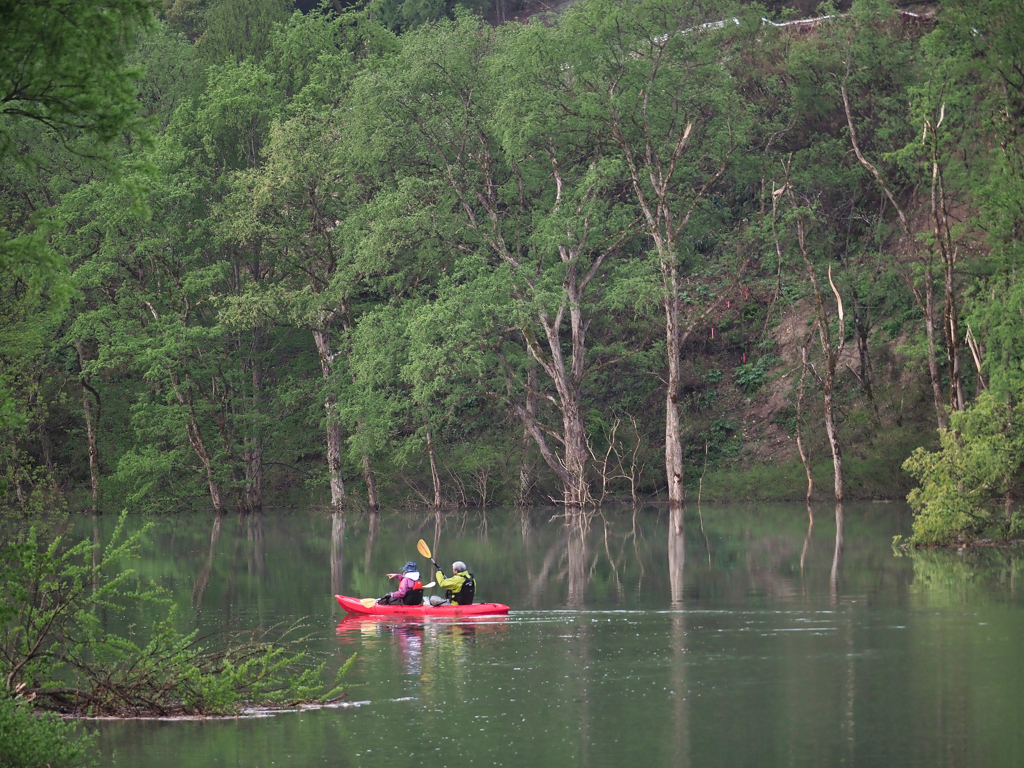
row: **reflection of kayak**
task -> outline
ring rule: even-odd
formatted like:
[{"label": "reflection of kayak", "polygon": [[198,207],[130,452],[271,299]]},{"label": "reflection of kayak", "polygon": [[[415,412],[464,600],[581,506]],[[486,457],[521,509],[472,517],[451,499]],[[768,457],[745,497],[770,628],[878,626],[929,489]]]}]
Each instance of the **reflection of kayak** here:
[{"label": "reflection of kayak", "polygon": [[437,606],[375,605],[365,606],[359,598],[336,595],[336,599],[341,607],[350,614],[374,616],[415,617],[458,617],[500,615],[506,614],[510,611],[508,606],[500,603],[482,603],[463,606],[457,605]]}]

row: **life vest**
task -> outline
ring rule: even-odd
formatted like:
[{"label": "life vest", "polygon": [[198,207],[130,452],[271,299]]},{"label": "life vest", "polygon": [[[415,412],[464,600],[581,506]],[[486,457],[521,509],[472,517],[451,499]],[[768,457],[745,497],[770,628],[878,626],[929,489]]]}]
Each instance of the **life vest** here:
[{"label": "life vest", "polygon": [[404,595],[403,604],[406,605],[421,605],[423,601],[423,596],[424,592],[423,585],[421,578],[414,581],[413,587]]},{"label": "life vest", "polygon": [[458,591],[454,592],[449,589],[446,593],[446,598],[460,605],[472,605],[475,594],[475,580],[471,573],[465,572],[464,580],[462,585]]}]

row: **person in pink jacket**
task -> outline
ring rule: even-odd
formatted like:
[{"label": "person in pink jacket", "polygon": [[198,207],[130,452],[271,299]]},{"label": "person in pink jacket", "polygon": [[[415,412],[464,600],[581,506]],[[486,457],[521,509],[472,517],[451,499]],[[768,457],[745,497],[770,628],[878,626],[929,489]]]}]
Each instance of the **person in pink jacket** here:
[{"label": "person in pink jacket", "polygon": [[388,574],[389,578],[400,577],[400,582],[397,590],[387,593],[378,599],[377,603],[383,605],[421,605],[423,601],[423,586],[416,562],[410,561],[404,565],[400,574]]}]

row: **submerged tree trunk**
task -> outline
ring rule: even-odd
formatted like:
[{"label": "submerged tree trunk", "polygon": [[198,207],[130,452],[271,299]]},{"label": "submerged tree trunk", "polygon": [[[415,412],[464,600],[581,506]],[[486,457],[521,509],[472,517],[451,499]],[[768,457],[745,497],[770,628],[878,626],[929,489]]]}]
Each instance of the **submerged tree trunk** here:
[{"label": "submerged tree trunk", "polygon": [[[336,509],[341,509],[347,501],[342,472],[342,442],[341,429],[337,416],[337,404],[335,395],[329,390],[325,397],[325,415],[326,423],[328,476],[331,493],[331,506]],[[313,335],[318,350],[325,387],[330,387],[330,379],[333,367],[334,355],[331,349],[330,333],[322,330],[314,330]]]},{"label": "submerged tree trunk", "polygon": [[426,433],[426,444],[428,455],[432,481],[433,491],[433,509],[440,509],[442,504],[442,493],[440,480],[433,446],[432,433],[428,430]]},{"label": "submerged tree trunk", "polygon": [[211,458],[197,420],[192,400],[192,390],[189,386],[184,394],[177,373],[171,373],[171,380],[175,396],[179,403],[186,411],[187,418],[186,429],[189,442],[204,468],[206,474],[211,500],[218,518],[225,514],[226,510],[222,491],[214,473]]},{"label": "submerged tree trunk", "polygon": [[679,318],[678,275],[674,265],[663,261],[662,266],[665,292],[663,303],[666,319],[666,349],[668,376],[666,391],[665,443],[665,459],[670,509],[680,509],[685,502],[684,473],[681,430],[679,417],[678,400],[681,377],[681,359]]},{"label": "submerged tree trunk", "polygon": [[[807,249],[803,216],[797,212],[796,218],[797,241],[809,281],[814,292],[815,320],[825,367],[823,379],[825,426],[833,458],[834,474],[834,492],[837,505],[842,505],[844,492],[843,460],[834,411],[834,389],[837,365],[845,346],[845,318],[842,298],[832,279],[830,265],[828,271],[828,280],[837,303],[836,309],[838,322],[836,345],[833,349],[829,320],[825,308],[823,292]],[[796,202],[791,183],[788,178],[785,187],[791,202],[796,210]]]},{"label": "submerged tree trunk", "polygon": [[371,510],[378,510],[380,506],[375,477],[368,454],[364,452],[362,458],[364,480],[366,484],[368,497],[368,505]]}]

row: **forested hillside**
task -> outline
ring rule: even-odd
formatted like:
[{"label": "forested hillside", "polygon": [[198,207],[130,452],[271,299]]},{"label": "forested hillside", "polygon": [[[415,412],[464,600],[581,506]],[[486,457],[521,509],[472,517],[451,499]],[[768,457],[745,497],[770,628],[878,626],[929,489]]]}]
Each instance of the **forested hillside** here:
[{"label": "forested hillside", "polygon": [[297,8],[281,0],[176,0],[155,8],[122,0],[107,7],[77,4],[105,34],[57,32],[42,7],[2,13],[5,38],[19,41],[0,57],[0,251],[5,505],[26,510],[61,504],[105,510],[194,508],[244,512],[309,494],[331,506],[589,504],[612,498],[722,496],[802,498],[813,474],[819,497],[898,497],[913,488],[921,542],[1018,530],[1014,501],[1021,480],[1024,298],[1017,275],[1024,259],[1024,13],[1017,3],[958,1],[905,9],[869,0],[792,25],[808,8],[675,0],[580,0],[548,14],[531,7],[386,2]]}]

